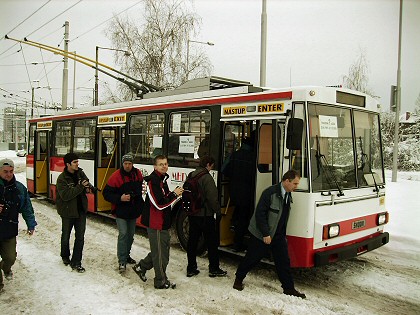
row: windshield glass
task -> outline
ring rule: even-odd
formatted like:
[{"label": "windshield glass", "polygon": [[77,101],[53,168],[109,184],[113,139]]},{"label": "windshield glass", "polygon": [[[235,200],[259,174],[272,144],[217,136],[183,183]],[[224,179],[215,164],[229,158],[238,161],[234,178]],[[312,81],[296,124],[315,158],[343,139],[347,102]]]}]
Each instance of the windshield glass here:
[{"label": "windshield glass", "polygon": [[355,159],[353,147],[351,119],[351,113],[349,109],[346,109],[323,105],[315,104],[308,104],[310,148],[311,181],[313,191],[330,190],[330,189],[339,190],[343,188],[349,188],[356,187],[356,174]]},{"label": "windshield glass", "polygon": [[354,118],[355,126],[356,144],[358,180],[360,186],[375,186],[375,180],[377,185],[384,183],[383,163],[380,139],[380,132],[379,115],[370,113],[360,112],[354,112]]}]

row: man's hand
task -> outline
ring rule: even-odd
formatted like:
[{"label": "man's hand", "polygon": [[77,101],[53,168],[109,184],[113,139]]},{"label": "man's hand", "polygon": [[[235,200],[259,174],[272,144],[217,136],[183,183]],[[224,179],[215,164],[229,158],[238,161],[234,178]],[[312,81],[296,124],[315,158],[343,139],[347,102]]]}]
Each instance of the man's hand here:
[{"label": "man's hand", "polygon": [[120,199],[121,199],[122,202],[127,202],[131,200],[131,198],[130,194],[123,194]]},{"label": "man's hand", "polygon": [[173,192],[178,196],[179,196],[183,193],[184,189],[183,188],[178,186],[178,188],[177,186]]},{"label": "man's hand", "polygon": [[264,238],[263,236],[263,240],[265,244],[270,244],[271,242],[271,237],[269,236],[265,236]]},{"label": "man's hand", "polygon": [[0,213],[2,213],[4,206],[3,204],[0,204]]}]

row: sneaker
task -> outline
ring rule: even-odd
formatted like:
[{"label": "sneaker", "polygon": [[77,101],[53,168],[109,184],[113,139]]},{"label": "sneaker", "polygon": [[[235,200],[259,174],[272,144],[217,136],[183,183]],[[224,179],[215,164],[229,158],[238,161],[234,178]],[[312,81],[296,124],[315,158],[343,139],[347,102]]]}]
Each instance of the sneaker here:
[{"label": "sneaker", "polygon": [[86,271],[84,267],[83,267],[79,264],[80,265],[75,265],[71,266],[72,270],[74,270],[78,272],[79,273],[84,273]]},{"label": "sneaker", "polygon": [[306,298],[306,295],[302,293],[301,293],[295,289],[294,288],[292,289],[284,289],[283,292],[286,296],[287,295],[298,297],[304,299]]},{"label": "sneaker", "polygon": [[222,277],[227,275],[227,271],[221,270],[223,269],[218,268],[218,269],[211,271],[209,271],[209,277]]},{"label": "sneaker", "polygon": [[66,266],[68,266],[70,263],[71,262],[69,258],[62,258],[63,264]]},{"label": "sneaker", "polygon": [[243,280],[241,280],[238,278],[236,278],[234,283],[233,288],[239,291],[242,291],[244,289],[244,285],[242,281]]},{"label": "sneaker", "polygon": [[119,266],[118,270],[120,274],[125,272],[126,270],[126,264],[119,264]]},{"label": "sneaker", "polygon": [[136,261],[132,258],[129,256],[128,255],[127,262],[129,264],[136,264]]},{"label": "sneaker", "polygon": [[13,278],[13,273],[11,269],[9,272],[4,271],[4,275],[7,280],[12,280]]},{"label": "sneaker", "polygon": [[140,278],[143,282],[145,282],[147,281],[146,272],[148,270],[143,269],[140,264],[141,263],[134,265],[132,268]]},{"label": "sneaker", "polygon": [[197,275],[201,272],[197,269],[193,270],[187,270],[187,277],[192,277]]},{"label": "sneaker", "polygon": [[166,280],[166,281],[163,285],[159,286],[155,286],[155,289],[170,289],[168,288],[174,289],[176,288],[176,284],[174,283],[172,283],[168,280]]}]

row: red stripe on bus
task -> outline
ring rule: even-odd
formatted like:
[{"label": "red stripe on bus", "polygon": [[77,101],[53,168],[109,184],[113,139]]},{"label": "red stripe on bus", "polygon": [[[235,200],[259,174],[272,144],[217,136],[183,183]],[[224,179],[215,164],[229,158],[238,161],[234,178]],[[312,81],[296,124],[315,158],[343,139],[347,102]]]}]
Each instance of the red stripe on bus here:
[{"label": "red stripe on bus", "polygon": [[292,99],[292,91],[288,91],[286,92],[279,92],[267,94],[256,94],[258,95],[251,94],[243,96],[239,96],[203,99],[190,101],[178,101],[173,103],[147,104],[141,104],[128,107],[123,107],[93,111],[85,113],[79,113],[49,117],[39,118],[30,120],[31,123],[35,122],[56,120],[73,119],[84,117],[107,115],[117,113],[127,113],[136,112],[140,110],[143,111],[162,109],[186,107],[197,107],[207,105],[219,105],[229,103],[233,103],[259,101],[263,101],[275,99]]}]

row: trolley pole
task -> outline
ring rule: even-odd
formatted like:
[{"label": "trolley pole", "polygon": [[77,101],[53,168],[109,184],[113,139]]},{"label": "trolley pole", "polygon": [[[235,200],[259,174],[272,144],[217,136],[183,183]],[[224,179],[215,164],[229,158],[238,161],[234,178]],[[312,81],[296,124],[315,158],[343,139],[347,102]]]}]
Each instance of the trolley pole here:
[{"label": "trolley pole", "polygon": [[[66,53],[63,59],[64,63],[63,73],[62,90],[62,110],[66,110],[67,108],[68,85],[68,58]],[[70,22],[66,21],[64,27],[65,25],[64,44],[64,50],[67,54],[68,51],[69,35],[69,23]]]}]

